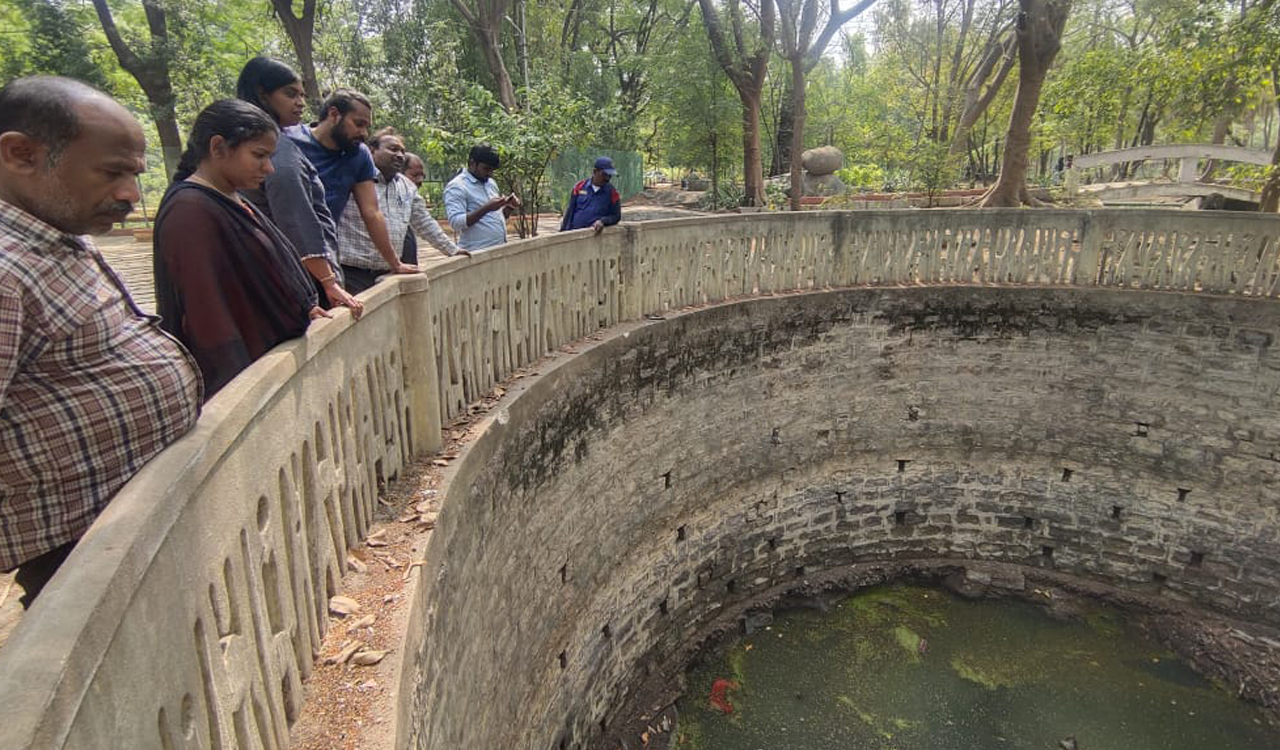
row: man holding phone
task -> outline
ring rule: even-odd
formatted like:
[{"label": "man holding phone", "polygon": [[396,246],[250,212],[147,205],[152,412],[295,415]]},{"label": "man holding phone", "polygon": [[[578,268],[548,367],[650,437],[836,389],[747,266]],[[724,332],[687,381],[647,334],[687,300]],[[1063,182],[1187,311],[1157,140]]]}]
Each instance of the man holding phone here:
[{"label": "man holding phone", "polygon": [[491,176],[501,166],[497,151],[484,143],[470,149],[467,168],[463,170],[448,183],[444,191],[444,203],[447,220],[458,236],[457,245],[472,253],[501,245],[506,242],[506,215],[521,204],[514,193],[502,196]]}]

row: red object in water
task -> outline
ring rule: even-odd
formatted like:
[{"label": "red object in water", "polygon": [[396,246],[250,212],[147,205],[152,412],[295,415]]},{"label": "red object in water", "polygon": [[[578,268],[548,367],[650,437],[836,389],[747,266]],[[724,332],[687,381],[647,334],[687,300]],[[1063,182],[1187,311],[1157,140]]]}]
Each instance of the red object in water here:
[{"label": "red object in water", "polygon": [[727,694],[729,690],[737,690],[739,687],[737,681],[721,678],[714,681],[711,688],[710,699],[711,706],[725,714],[733,714],[733,707],[729,701]]}]

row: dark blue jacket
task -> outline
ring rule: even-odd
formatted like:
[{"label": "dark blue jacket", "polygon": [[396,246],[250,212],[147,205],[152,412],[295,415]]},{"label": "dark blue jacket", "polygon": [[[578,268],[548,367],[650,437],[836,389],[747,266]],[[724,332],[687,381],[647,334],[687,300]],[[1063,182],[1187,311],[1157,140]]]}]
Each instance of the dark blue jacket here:
[{"label": "dark blue jacket", "polygon": [[621,197],[616,189],[610,183],[593,192],[590,186],[590,178],[576,184],[569,197],[568,206],[561,225],[561,231],[591,227],[597,219],[607,226],[617,224],[621,217]]}]

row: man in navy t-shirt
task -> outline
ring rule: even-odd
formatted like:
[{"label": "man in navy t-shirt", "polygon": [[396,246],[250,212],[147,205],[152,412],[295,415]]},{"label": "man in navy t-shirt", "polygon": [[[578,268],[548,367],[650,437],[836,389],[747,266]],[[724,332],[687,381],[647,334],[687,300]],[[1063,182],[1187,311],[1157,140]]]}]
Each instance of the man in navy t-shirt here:
[{"label": "man in navy t-shirt", "polygon": [[603,156],[596,159],[591,177],[576,184],[571,193],[565,215],[562,221],[561,231],[592,227],[597,234],[606,226],[617,224],[621,217],[621,199],[619,193],[610,183],[611,177],[617,174],[611,158]]},{"label": "man in navy t-shirt", "polygon": [[400,261],[399,248],[393,248],[384,217],[378,204],[374,180],[378,173],[370,151],[364,143],[372,123],[372,107],[367,97],[350,89],[338,89],[327,97],[322,107],[323,119],[312,128],[302,124],[285,129],[286,134],[314,166],[325,189],[325,200],[336,221],[340,221],[349,199],[354,197],[362,220],[375,247],[393,273],[417,273],[417,266]]}]

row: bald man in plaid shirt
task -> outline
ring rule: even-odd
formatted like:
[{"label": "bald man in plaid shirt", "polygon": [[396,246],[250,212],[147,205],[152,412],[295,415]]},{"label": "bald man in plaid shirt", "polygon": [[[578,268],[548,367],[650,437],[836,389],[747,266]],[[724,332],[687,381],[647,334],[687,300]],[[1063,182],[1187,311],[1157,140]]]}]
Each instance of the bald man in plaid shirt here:
[{"label": "bald man in plaid shirt", "polygon": [[0,91],[0,570],[18,569],[16,580],[24,588],[23,604],[28,607],[111,497],[141,466],[195,424],[201,398],[200,376],[189,353],[157,326],[158,319],[143,313],[85,234],[105,232],[128,215],[139,196],[136,176],[145,167],[143,131],[126,109],[95,89],[67,78],[37,77],[16,80]]}]

